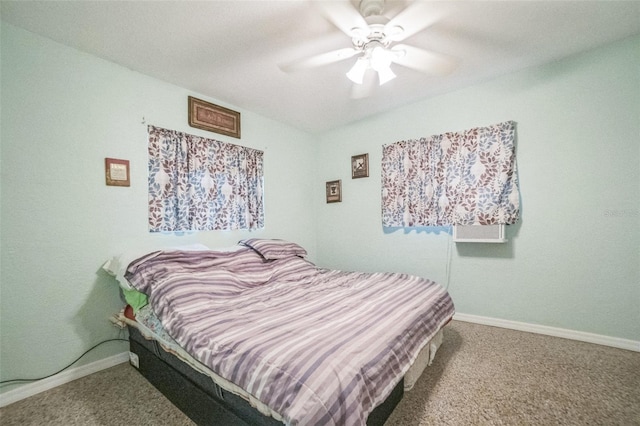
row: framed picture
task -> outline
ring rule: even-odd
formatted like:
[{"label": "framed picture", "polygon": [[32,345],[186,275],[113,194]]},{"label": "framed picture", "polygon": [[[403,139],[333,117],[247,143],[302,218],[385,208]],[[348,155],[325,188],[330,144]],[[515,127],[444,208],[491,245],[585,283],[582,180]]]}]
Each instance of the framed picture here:
[{"label": "framed picture", "polygon": [[326,202],[328,203],[341,202],[341,180],[336,180],[334,181],[330,181],[326,182]]},{"label": "framed picture", "polygon": [[205,130],[238,138],[240,138],[240,113],[193,97],[188,96],[188,114],[189,126]]},{"label": "framed picture", "polygon": [[368,154],[362,154],[356,155],[351,157],[352,179],[368,177],[369,175],[369,165]]},{"label": "framed picture", "polygon": [[130,187],[130,176],[129,161],[125,160],[110,158],[105,158],[105,167],[106,185],[113,186],[121,186]]}]

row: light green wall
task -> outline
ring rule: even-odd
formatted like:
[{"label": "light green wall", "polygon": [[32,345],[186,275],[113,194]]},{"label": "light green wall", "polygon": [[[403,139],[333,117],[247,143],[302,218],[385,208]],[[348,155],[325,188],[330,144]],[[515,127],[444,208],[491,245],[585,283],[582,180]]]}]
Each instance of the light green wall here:
[{"label": "light green wall", "polygon": [[[247,236],[284,238],[300,242],[315,258],[315,235],[314,218],[309,209],[313,202],[313,171],[314,137],[228,104],[242,113],[242,136],[240,140],[192,128],[187,125],[187,96],[199,94],[150,78],[3,23],[1,42],[1,234],[0,309],[0,376],[2,380],[46,375],[64,366],[95,343],[119,334],[107,320],[122,307],[115,281],[99,268],[112,255],[132,249],[201,242],[210,246],[228,246]],[[204,232],[178,236],[147,233],[147,135],[143,117],[146,123],[265,150],[265,229],[254,232]],[[128,159],[131,165],[131,188],[106,187],[104,173],[104,157]],[[86,357],[84,363],[127,350],[125,343],[108,343]]]},{"label": "light green wall", "polygon": [[[2,256],[2,246],[1,242],[3,241],[2,232],[2,222],[1,218],[2,214],[2,210],[0,207],[0,308],[1,310],[2,292],[1,286]],[[0,177],[2,176],[2,149],[0,144]],[[0,203],[2,199],[2,179],[0,179]],[[0,311],[0,335],[2,331],[2,316]],[[0,100],[2,99],[2,84],[0,84]],[[2,121],[0,118],[0,136],[1,136],[2,132]],[[0,49],[0,65],[2,61],[2,49]],[[0,116],[2,118],[2,106],[0,101]],[[2,363],[2,354],[0,349],[0,366]],[[1,66],[0,67],[0,83],[2,79],[2,75]],[[0,35],[2,30],[2,22],[0,19]],[[0,339],[0,345],[1,343],[1,337]],[[0,142],[1,144],[1,137],[0,138]]]},{"label": "light green wall", "polygon": [[[319,266],[353,270],[405,272],[425,276],[449,286],[459,312],[584,331],[640,341],[640,213],[640,103],[640,39],[635,38],[543,67],[523,71],[316,136],[312,136],[231,105],[242,113],[242,140],[238,140],[188,127],[186,97],[199,94],[155,80],[2,23],[0,53],[0,174],[0,266],[0,379],[47,374],[60,368],[97,341],[118,335],[106,319],[122,307],[115,282],[99,269],[108,257],[123,250],[200,242],[213,246],[231,245],[247,235],[291,239],[305,246]],[[518,157],[523,205],[522,221],[508,230],[510,242],[504,245],[455,246],[446,233],[406,232],[383,233],[380,215],[380,173],[381,145],[395,141],[494,123],[514,119],[518,124]],[[256,232],[204,232],[179,236],[149,234],[146,230],[146,128],[143,122],[265,150],[266,229]],[[130,159],[132,184],[130,189],[104,186],[104,157]],[[370,178],[350,180],[349,156],[367,152],[370,156]],[[324,204],[324,181],[343,180],[343,203]],[[90,362],[125,350],[125,344],[113,343],[94,352],[83,361]]]},{"label": "light green wall", "polygon": [[[374,271],[385,270],[403,271],[427,277],[448,285],[458,312],[575,330],[640,341],[640,81],[640,38],[634,38],[548,65],[522,71],[371,118],[321,135],[318,147],[318,186],[316,194],[319,263],[326,267]],[[452,244],[450,235],[411,231],[383,232],[380,214],[380,166],[383,145],[401,140],[497,123],[508,120],[517,121],[517,153],[522,201],[521,222],[508,228],[509,244]],[[370,178],[350,179],[350,156],[369,152]],[[322,181],[343,179],[343,203],[325,204]],[[381,90],[393,90],[392,85]]]}]

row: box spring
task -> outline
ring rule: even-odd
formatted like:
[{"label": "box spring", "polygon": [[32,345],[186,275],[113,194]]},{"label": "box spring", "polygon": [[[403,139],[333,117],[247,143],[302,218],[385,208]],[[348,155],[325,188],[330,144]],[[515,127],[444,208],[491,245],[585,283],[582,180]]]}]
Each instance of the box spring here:
[{"label": "box spring", "polygon": [[[130,337],[130,350],[139,357],[139,372],[156,388],[198,425],[252,426],[283,425],[273,417],[263,415],[246,400],[220,387],[209,377],[193,369],[174,355],[164,351],[156,341],[145,339],[135,327],[128,326]],[[401,380],[385,401],[370,413],[367,422],[368,426],[382,426],[402,398],[404,390],[404,381]]]}]

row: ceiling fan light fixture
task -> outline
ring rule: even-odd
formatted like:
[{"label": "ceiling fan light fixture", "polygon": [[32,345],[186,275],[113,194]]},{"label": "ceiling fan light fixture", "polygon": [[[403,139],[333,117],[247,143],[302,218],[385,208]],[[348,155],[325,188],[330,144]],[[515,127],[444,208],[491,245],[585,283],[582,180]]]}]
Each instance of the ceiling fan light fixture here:
[{"label": "ceiling fan light fixture", "polygon": [[366,71],[370,66],[368,58],[363,57],[359,57],[349,72],[346,73],[346,76],[353,82],[357,84],[363,84],[364,75]]},{"label": "ceiling fan light fixture", "polygon": [[396,78],[396,74],[392,71],[390,67],[388,67],[377,70],[379,80],[379,84],[380,86],[395,78]]},{"label": "ceiling fan light fixture", "polygon": [[390,68],[394,54],[394,53],[385,48],[381,45],[379,45],[370,50],[370,60],[371,68],[375,70],[378,74],[379,84],[382,85],[396,77],[395,73]]},{"label": "ceiling fan light fixture", "polygon": [[378,71],[389,68],[392,61],[392,53],[388,51],[388,50],[381,46],[376,46],[371,50],[370,57],[371,66],[374,70]]}]

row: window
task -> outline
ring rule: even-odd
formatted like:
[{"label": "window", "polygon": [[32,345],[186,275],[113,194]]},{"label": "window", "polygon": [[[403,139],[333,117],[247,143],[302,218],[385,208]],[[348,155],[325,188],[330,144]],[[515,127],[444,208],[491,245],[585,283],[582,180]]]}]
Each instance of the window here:
[{"label": "window", "polygon": [[382,207],[383,227],[408,227],[431,226],[508,224],[516,223],[519,215],[519,195],[514,147],[515,133],[515,122],[506,122],[495,125],[458,132],[453,132],[412,140],[396,142],[383,147],[382,171]]},{"label": "window", "polygon": [[151,232],[170,231],[257,229],[264,227],[263,190],[263,155],[262,151],[175,131],[149,126],[148,130],[149,136],[149,226]]}]

